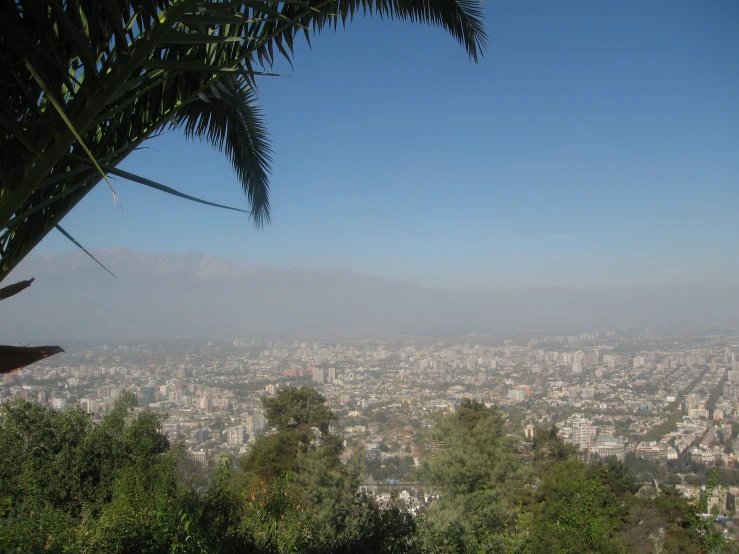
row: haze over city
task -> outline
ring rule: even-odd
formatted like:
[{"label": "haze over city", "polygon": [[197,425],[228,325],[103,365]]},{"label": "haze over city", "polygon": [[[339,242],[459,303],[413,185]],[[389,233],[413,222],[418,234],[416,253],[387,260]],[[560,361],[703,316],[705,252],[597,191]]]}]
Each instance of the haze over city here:
[{"label": "haze over city", "polygon": [[202,254],[171,255],[149,254],[123,249],[93,250],[94,256],[119,277],[113,278],[81,252],[29,256],[14,273],[18,278],[36,278],[32,294],[5,300],[0,330],[8,339],[46,341],[64,338],[111,340],[175,337],[281,337],[299,335],[304,338],[447,336],[470,332],[503,333],[525,330],[568,331],[588,327],[606,328],[739,323],[739,287],[673,284],[658,286],[602,287],[510,287],[468,292],[425,287],[408,281],[368,276],[345,270],[282,269],[265,266],[244,266]]}]

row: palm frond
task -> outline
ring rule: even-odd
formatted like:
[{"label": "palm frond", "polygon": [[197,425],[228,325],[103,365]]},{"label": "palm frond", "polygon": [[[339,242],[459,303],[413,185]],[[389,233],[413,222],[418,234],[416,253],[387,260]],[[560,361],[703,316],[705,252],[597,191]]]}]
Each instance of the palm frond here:
[{"label": "palm frond", "polygon": [[64,352],[62,348],[58,346],[48,346],[30,347],[8,346],[2,345],[0,348],[0,374],[5,374],[17,371],[31,364],[56,354]]},{"label": "palm frond", "polygon": [[241,85],[234,79],[225,78],[217,81],[217,87],[205,98],[199,97],[182,108],[178,113],[180,120],[179,124],[172,124],[182,128],[186,136],[208,141],[215,147],[224,152],[231,162],[252,208],[252,217],[258,227],[270,222],[269,199],[269,176],[271,161],[271,151],[269,139],[260,109],[255,103],[256,95],[253,88],[245,83]]},{"label": "palm frond", "polygon": [[94,166],[108,185],[113,195],[114,201],[119,200],[116,192],[112,184],[103,171],[95,157],[82,139],[72,123],[67,117],[59,102],[55,97],[54,93],[47,89],[42,79],[29,61],[26,59],[26,66],[34,79],[42,89],[44,94],[48,99],[78,143],[88,156]]},{"label": "palm frond", "polygon": [[31,278],[31,279],[18,282],[8,286],[0,288],[0,301],[8,298],[15,295],[29,287],[34,282],[35,278]]},{"label": "palm frond", "polygon": [[[487,42],[483,21],[484,16],[483,3],[479,0],[309,0],[304,3],[283,3],[279,10],[279,17],[263,22],[257,33],[252,30],[252,34],[263,38],[262,42],[255,41],[257,58],[262,63],[273,64],[273,47],[277,47],[285,58],[290,59],[293,51],[295,37],[302,33],[310,42],[310,31],[319,32],[328,27],[336,29],[340,22],[343,26],[357,15],[376,14],[383,18],[396,19],[440,27],[453,36],[467,52],[473,61],[478,62]],[[255,13],[272,13],[265,8],[254,6]],[[270,8],[276,4],[268,3]],[[293,23],[285,25],[286,20]]]},{"label": "palm frond", "polygon": [[69,240],[76,246],[81,249],[84,253],[94,261],[107,272],[114,277],[117,278],[117,276],[98,260],[84,247],[66,231],[58,224],[54,225],[58,231]]}]

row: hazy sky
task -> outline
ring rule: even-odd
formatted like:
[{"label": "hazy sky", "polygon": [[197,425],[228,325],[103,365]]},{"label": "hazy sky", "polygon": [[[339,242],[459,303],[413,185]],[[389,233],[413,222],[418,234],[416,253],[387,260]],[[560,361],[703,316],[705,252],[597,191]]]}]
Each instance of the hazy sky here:
[{"label": "hazy sky", "polygon": [[[192,204],[119,179],[114,182],[125,209],[114,206],[108,188],[100,185],[63,221],[66,229],[89,248],[124,246],[147,252],[202,252],[244,263],[307,267],[337,267],[447,287],[479,287],[492,285],[651,284],[663,282],[739,282],[739,213],[739,3],[732,1],[677,1],[575,2],[543,0],[491,2],[486,6],[489,47],[480,65],[469,62],[463,50],[441,30],[377,19],[358,19],[345,30],[316,37],[312,50],[300,43],[293,67],[278,68],[292,77],[262,79],[259,92],[275,147],[272,187],[272,225],[260,232],[240,214]],[[172,134],[148,143],[150,149],[135,153],[121,167],[210,200],[242,207],[247,205],[227,160],[220,153]],[[54,232],[36,251],[69,251],[71,244]]]}]

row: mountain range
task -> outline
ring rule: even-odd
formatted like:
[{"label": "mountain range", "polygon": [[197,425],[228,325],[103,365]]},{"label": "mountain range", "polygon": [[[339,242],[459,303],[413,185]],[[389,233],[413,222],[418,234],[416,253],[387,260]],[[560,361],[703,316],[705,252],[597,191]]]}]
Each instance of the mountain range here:
[{"label": "mountain range", "polygon": [[341,269],[290,269],[243,265],[201,254],[151,254],[120,248],[92,251],[118,278],[111,277],[82,252],[29,255],[4,284],[35,276],[33,287],[0,304],[0,342],[36,342],[47,339],[75,338],[129,340],[151,338],[186,337],[308,336],[443,335],[470,332],[494,332],[530,329],[552,330],[658,326],[662,324],[735,323],[739,316],[739,287],[682,286],[603,288],[527,287],[460,292],[430,288],[406,281],[368,276]]}]

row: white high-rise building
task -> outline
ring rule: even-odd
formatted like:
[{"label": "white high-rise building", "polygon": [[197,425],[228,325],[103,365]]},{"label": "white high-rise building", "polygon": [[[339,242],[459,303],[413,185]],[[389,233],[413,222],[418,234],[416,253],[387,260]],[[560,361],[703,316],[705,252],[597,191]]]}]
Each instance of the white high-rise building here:
[{"label": "white high-rise building", "polygon": [[520,402],[525,400],[526,395],[524,390],[516,389],[512,389],[507,391],[507,398],[516,402]]},{"label": "white high-rise building", "polygon": [[686,410],[691,410],[700,409],[701,405],[701,397],[697,395],[689,394],[691,395],[686,395],[683,399],[683,405]]},{"label": "white high-rise building", "polygon": [[67,408],[67,399],[63,398],[52,398],[52,407],[55,409],[63,411]]},{"label": "white high-rise building", "polygon": [[247,432],[245,428],[241,426],[229,428],[226,431],[227,443],[232,446],[244,444],[246,438]]},{"label": "white high-rise building", "polygon": [[267,426],[267,422],[265,416],[262,414],[256,414],[254,415],[250,415],[246,417],[246,429],[249,434],[252,434],[261,430]]},{"label": "white high-rise building", "polygon": [[577,417],[572,420],[572,437],[573,443],[579,446],[580,450],[587,453],[590,449],[591,431],[591,422],[587,419],[581,417]]},{"label": "white high-rise building", "polygon": [[322,384],[325,382],[324,376],[324,372],[322,369],[314,368],[313,371],[313,381],[317,383]]}]

